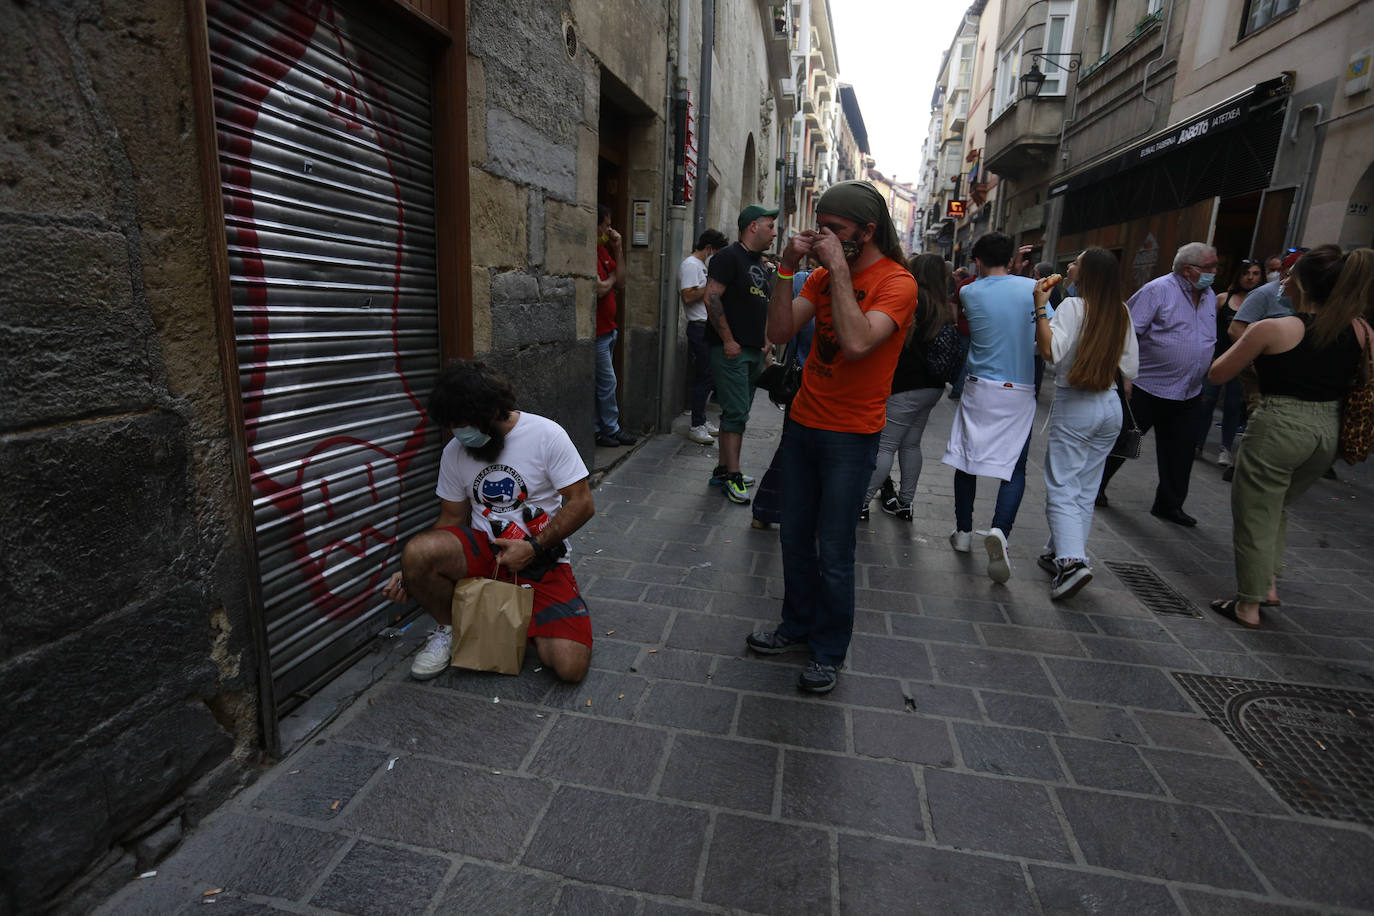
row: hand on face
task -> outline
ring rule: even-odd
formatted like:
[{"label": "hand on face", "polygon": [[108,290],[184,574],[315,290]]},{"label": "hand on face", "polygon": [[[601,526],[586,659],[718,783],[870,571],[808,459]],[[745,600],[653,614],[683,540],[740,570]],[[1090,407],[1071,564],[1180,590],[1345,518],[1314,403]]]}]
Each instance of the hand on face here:
[{"label": "hand on face", "polygon": [[814,233],[815,239],[813,244],[812,253],[828,271],[834,272],[841,267],[848,268],[848,261],[842,242],[836,234],[826,227],[822,227]]}]

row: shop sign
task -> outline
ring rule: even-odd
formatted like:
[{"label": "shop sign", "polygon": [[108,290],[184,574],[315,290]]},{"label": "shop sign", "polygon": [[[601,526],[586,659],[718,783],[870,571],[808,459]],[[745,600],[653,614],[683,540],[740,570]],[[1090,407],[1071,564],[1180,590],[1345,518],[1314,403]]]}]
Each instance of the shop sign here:
[{"label": "shop sign", "polygon": [[961,200],[950,200],[947,204],[946,216],[952,218],[960,219],[966,216],[965,202]]}]

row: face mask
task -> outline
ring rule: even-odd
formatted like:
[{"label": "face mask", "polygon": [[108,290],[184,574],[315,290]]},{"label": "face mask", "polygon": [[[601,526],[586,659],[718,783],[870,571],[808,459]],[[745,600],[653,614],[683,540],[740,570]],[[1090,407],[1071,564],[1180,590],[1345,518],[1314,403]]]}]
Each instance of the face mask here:
[{"label": "face mask", "polygon": [[1277,282],[1280,278],[1280,271],[1271,271],[1266,274],[1266,282]]},{"label": "face mask", "polygon": [[846,260],[851,262],[856,260],[860,255],[862,251],[864,243],[856,240],[845,240],[841,242]]},{"label": "face mask", "polygon": [[1198,280],[1193,282],[1194,288],[1200,291],[1205,290],[1211,287],[1215,279],[1215,273],[1200,273]]},{"label": "face mask", "polygon": [[451,430],[454,438],[465,447],[472,449],[480,448],[492,440],[488,434],[482,432],[474,427],[456,427]]}]

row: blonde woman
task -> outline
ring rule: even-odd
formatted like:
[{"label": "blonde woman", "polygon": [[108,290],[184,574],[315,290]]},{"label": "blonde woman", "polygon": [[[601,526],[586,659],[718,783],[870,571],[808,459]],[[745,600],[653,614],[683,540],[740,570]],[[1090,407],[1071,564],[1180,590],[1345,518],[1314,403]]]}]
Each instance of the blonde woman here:
[{"label": "blonde woman", "polygon": [[1107,458],[1122,428],[1121,400],[1116,391],[1118,375],[1131,380],[1138,373],[1138,347],[1130,314],[1120,295],[1119,266],[1115,257],[1105,249],[1091,248],[1075,259],[1077,296],[1063,300],[1050,318],[1045,315],[1053,278],[1038,282],[1035,291],[1036,344],[1040,356],[1056,368],[1055,393],[1051,410],[1044,468],[1047,489],[1046,512],[1051,538],[1037,564],[1052,574],[1051,599],[1069,599],[1093,578],[1086,547],[1091,526],[1095,499]]},{"label": "blonde woman", "polygon": [[1374,292],[1374,250],[1364,248],[1345,254],[1335,245],[1321,245],[1306,252],[1296,263],[1280,291],[1294,303],[1295,315],[1258,321],[1248,326],[1237,342],[1211,365],[1208,378],[1214,385],[1227,382],[1253,361],[1263,399],[1248,421],[1245,445],[1237,462],[1232,493],[1233,537],[1237,583],[1235,598],[1212,601],[1212,610],[1246,628],[1260,627],[1260,607],[1279,605],[1274,577],[1281,566],[1285,543],[1286,507],[1301,495],[1328,469],[1336,456],[1342,399],[1355,381],[1364,377],[1371,330],[1362,317]]}]

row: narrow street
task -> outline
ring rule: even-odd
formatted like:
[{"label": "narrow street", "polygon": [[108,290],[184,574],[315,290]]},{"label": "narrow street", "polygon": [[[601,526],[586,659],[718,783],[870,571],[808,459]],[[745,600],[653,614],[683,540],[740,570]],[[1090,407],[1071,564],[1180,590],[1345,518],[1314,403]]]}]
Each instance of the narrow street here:
[{"label": "narrow street", "polygon": [[[360,696],[337,720],[211,817],[150,877],[134,882],[99,911],[108,915],[186,912],[213,898],[220,912],[245,913],[933,913],[1285,914],[1374,912],[1374,787],[1370,693],[1374,686],[1374,596],[1369,565],[1374,485],[1367,465],[1318,484],[1292,511],[1282,608],[1266,609],[1263,631],[1245,632],[1205,609],[1231,589],[1228,490],[1214,464],[1217,436],[1195,469],[1187,509],[1202,522],[1187,530],[1150,517],[1154,439],[1147,437],[1144,458],[1118,475],[1089,547],[1097,558],[1094,582],[1069,603],[1053,604],[1034,558],[1045,536],[1041,425],[1051,397],[1046,383],[1006,587],[985,578],[985,556],[950,551],[952,470],[939,462],[953,410],[945,399],[931,418],[914,524],[879,512],[859,530],[857,634],[837,689],[822,699],[797,693],[798,657],[748,658],[743,636],[776,620],[782,587],[776,530],[752,530],[749,513],[706,485],[715,452],[675,434],[649,439],[604,477],[595,492],[599,512],[575,541],[575,564],[598,636],[591,675],[575,688],[556,684],[530,656],[519,679],[452,671],[424,685],[408,680],[408,659]],[[1132,563],[1157,574],[1193,605],[1191,616],[1148,610],[1107,564]],[[781,414],[760,395],[745,442],[744,470],[761,478],[781,429]],[[976,522],[985,525],[995,487],[982,480]]]}]

